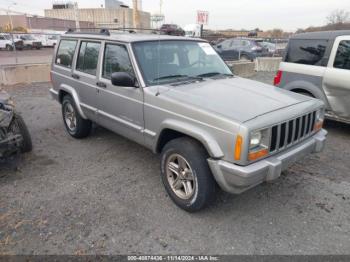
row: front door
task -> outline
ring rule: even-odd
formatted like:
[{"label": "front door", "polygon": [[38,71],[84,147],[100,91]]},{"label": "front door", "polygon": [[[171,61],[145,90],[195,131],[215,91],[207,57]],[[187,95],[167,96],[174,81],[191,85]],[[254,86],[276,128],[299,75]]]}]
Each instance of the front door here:
[{"label": "front door", "polygon": [[325,72],[323,83],[323,87],[326,95],[328,99],[329,104],[333,112],[339,117],[347,119],[350,119],[350,37],[348,36],[337,37],[332,50],[327,68]]},{"label": "front door", "polygon": [[106,42],[104,47],[101,71],[99,75],[98,90],[98,120],[100,124],[122,135],[142,144],[144,143],[142,130],[144,129],[143,104],[143,92],[141,87],[125,87],[112,85],[110,78],[113,72],[126,72],[135,77],[135,75],[129,54],[128,47],[123,44],[110,43]]}]

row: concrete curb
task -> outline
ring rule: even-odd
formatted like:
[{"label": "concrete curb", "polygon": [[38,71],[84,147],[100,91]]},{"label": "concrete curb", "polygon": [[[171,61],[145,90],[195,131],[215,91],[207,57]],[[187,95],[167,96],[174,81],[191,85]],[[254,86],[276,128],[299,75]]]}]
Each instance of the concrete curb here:
[{"label": "concrete curb", "polygon": [[50,64],[19,64],[15,65],[4,65],[0,66],[0,81],[1,85],[13,85],[21,83],[49,82],[50,80]]},{"label": "concrete curb", "polygon": [[[12,85],[24,83],[46,82],[50,81],[50,64],[40,63],[42,64],[26,64],[8,65],[4,65],[0,66],[0,85]],[[268,72],[277,71],[282,58],[278,57],[274,58],[268,57],[270,58],[259,58],[252,62],[241,62],[237,61],[231,62],[226,62],[231,69],[234,74],[243,77],[250,77],[254,75],[257,71],[264,71]]]},{"label": "concrete curb", "polygon": [[279,69],[279,65],[282,60],[282,57],[260,57],[255,60],[255,70],[259,72],[259,71],[270,72],[274,72],[278,70]]}]

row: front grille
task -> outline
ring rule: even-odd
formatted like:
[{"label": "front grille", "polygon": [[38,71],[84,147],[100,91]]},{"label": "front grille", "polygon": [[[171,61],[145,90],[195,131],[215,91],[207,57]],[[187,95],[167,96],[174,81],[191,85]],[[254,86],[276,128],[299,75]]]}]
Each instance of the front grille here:
[{"label": "front grille", "polygon": [[271,132],[270,151],[271,153],[279,151],[293,144],[303,140],[312,134],[314,125],[315,125],[316,112],[315,111],[299,117],[279,124],[272,127]]}]

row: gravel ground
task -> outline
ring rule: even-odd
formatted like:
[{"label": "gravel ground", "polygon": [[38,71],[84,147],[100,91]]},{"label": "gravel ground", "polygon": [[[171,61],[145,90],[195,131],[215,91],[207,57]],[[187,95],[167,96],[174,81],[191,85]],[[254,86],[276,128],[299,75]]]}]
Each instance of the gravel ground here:
[{"label": "gravel ground", "polygon": [[[175,254],[346,254],[350,253],[350,148],[349,144],[350,126],[332,122],[325,124],[330,136],[324,153],[309,156],[289,169],[276,182],[263,184],[240,195],[232,195],[221,192],[213,206],[199,213],[189,214],[176,207],[166,194],[160,180],[159,157],[140,146],[102,128],[96,128],[88,139],[75,140],[66,134],[61,118],[59,104],[49,99],[47,83],[8,88],[28,124],[35,147],[32,152],[1,166],[0,174],[0,254],[7,254]],[[271,83],[273,74],[258,74],[255,79]]]}]

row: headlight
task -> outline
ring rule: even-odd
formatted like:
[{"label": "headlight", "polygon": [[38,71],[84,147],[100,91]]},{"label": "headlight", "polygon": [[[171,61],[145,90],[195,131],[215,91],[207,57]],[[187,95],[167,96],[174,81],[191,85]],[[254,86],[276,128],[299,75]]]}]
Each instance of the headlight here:
[{"label": "headlight", "polygon": [[323,121],[324,119],[324,110],[322,109],[320,109],[316,111],[316,121]]},{"label": "headlight", "polygon": [[269,151],[270,136],[270,132],[269,129],[263,129],[265,130],[253,131],[250,135],[250,142],[248,160],[253,161],[263,157],[267,155]]},{"label": "headlight", "polygon": [[314,130],[316,132],[322,129],[324,120],[324,109],[320,109],[316,111]]},{"label": "headlight", "polygon": [[253,133],[252,133],[250,137],[250,149],[254,149],[256,147],[260,145],[262,137],[262,133],[261,131],[257,131]]}]

